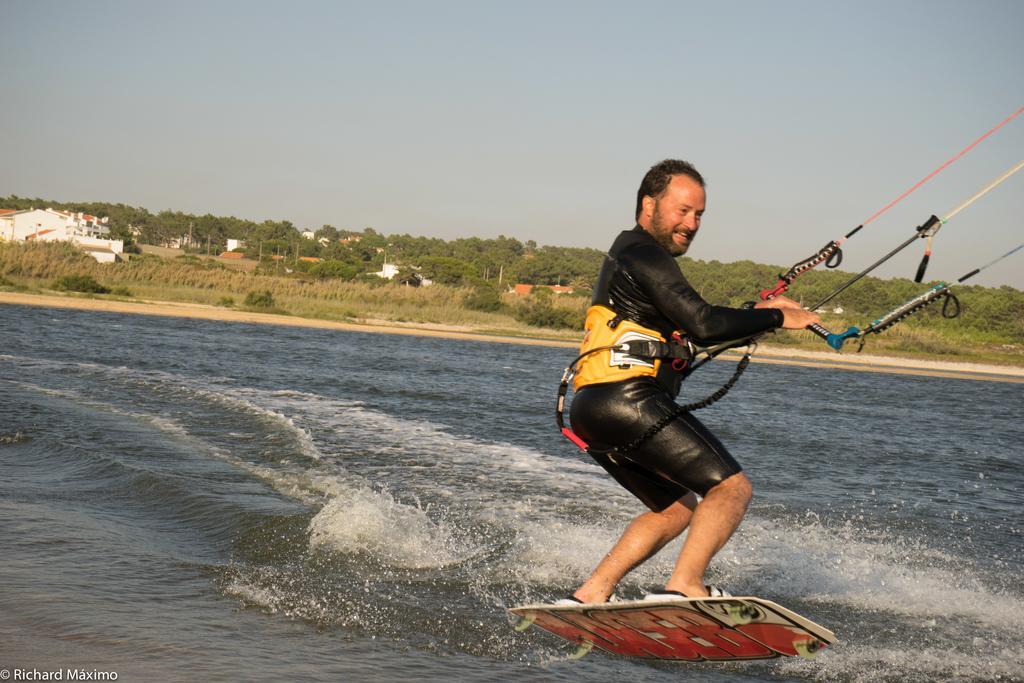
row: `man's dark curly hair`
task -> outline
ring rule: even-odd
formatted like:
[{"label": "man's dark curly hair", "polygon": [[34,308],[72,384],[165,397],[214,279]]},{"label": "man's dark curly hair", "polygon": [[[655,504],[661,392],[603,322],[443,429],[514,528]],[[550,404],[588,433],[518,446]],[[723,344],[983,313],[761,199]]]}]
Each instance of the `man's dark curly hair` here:
[{"label": "man's dark curly hair", "polygon": [[705,185],[704,179],[692,164],[686,161],[675,159],[666,159],[653,166],[645,175],[638,190],[637,197],[635,218],[639,219],[642,209],[642,201],[645,196],[650,196],[657,199],[664,193],[673,175],[685,175],[696,181],[703,189]]}]

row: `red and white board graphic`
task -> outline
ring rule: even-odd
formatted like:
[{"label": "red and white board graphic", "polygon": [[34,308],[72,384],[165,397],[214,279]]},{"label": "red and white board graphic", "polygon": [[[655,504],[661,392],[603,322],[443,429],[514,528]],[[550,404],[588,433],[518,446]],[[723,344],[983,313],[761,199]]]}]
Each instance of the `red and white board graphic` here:
[{"label": "red and white board graphic", "polygon": [[551,605],[529,605],[513,608],[508,611],[520,618],[517,631],[535,625],[579,646],[575,656],[579,657],[593,649],[629,657],[676,661],[731,661],[769,659],[781,656],[812,656],[836,640],[831,631],[773,602],[755,597],[679,599],[662,601],[627,601],[608,603],[559,606]]}]

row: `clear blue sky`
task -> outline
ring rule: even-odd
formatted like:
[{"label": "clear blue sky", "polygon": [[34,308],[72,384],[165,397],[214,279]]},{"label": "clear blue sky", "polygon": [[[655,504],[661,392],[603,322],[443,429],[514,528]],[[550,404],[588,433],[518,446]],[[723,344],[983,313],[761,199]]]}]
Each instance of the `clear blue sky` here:
[{"label": "clear blue sky", "polygon": [[[506,235],[543,244],[607,248],[617,231],[631,226],[636,188],[647,167],[666,156],[690,159],[708,179],[709,207],[691,256],[726,261],[745,259],[787,265],[846,232],[1024,103],[1024,3],[1018,0],[895,2],[374,2],[65,2],[5,0],[0,4],[1,149],[0,193],[113,202],[256,219],[289,219],[305,230],[323,225],[443,237]],[[843,268],[858,269],[900,242],[933,212],[941,216],[1024,157],[1024,115],[849,242]],[[930,277],[952,279],[1023,242],[1024,171],[945,225],[937,238]],[[987,270],[979,283],[1024,286],[1024,257]],[[924,245],[915,245],[880,274],[912,276]]]}]

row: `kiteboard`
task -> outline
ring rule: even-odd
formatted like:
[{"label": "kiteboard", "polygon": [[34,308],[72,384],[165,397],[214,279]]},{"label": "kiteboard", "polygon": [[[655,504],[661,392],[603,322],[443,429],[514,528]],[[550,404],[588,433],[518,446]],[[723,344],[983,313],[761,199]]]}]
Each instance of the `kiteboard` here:
[{"label": "kiteboard", "polygon": [[756,597],[728,597],[724,598],[693,598],[662,600],[622,601],[609,603],[564,605],[539,604],[514,607],[507,611],[519,618],[515,630],[524,631],[531,626],[536,626],[576,645],[577,649],[571,658],[579,658],[594,649],[626,657],[685,662],[762,660],[786,656],[812,657],[837,639],[832,632],[808,619],[771,601]]}]

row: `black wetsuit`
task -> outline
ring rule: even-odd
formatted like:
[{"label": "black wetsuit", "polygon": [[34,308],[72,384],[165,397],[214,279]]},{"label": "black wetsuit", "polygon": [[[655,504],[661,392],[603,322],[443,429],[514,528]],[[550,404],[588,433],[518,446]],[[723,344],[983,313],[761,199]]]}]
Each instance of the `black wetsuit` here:
[{"label": "black wetsuit", "polygon": [[[628,454],[601,455],[598,451],[628,445],[674,408],[682,377],[666,361],[656,377],[645,377],[585,386],[578,391],[571,405],[572,430],[593,446],[592,456],[620,483],[653,510],[661,511],[691,491],[705,495],[710,488],[742,469],[713,434],[690,413],[684,413]],[[597,278],[592,304],[609,307],[624,319],[658,331],[667,339],[678,329],[698,343],[711,343],[743,338],[782,326],[783,314],[779,309],[738,309],[709,305],[686,280],[673,256],[640,226],[617,236]]]}]

